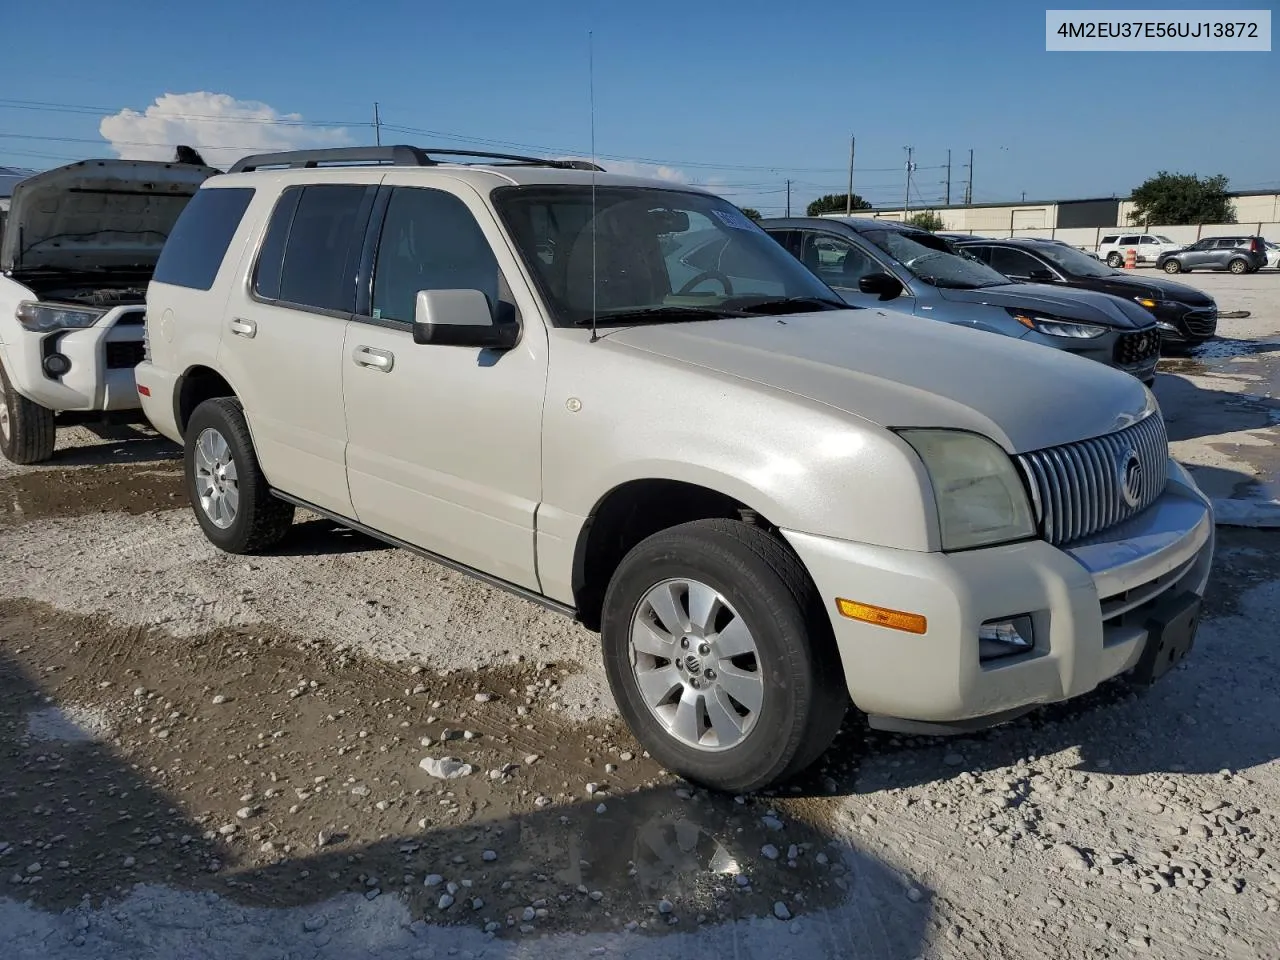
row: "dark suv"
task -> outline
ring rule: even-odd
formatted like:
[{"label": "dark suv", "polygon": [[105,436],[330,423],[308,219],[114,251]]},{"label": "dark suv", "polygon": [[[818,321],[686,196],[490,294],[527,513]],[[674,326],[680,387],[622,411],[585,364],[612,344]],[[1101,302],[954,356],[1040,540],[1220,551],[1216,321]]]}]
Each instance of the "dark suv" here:
[{"label": "dark suv", "polygon": [[1146,383],[1153,382],[1162,340],[1152,315],[1132,299],[1081,289],[1055,289],[1040,283],[1016,283],[940,237],[923,230],[885,219],[833,218],[762,219],[760,226],[851,304],[893,310],[1020,339],[1083,356],[1123,369]]},{"label": "dark suv", "polygon": [[1135,275],[1135,271],[1113,269],[1092,256],[1059,242],[1039,239],[992,239],[971,237],[956,244],[960,250],[978,258],[1011,279],[1023,282],[1052,284],[1063,287],[1099,291],[1132,300],[1153,313],[1165,341],[1194,346],[1211,339],[1216,333],[1218,306],[1211,296],[1188,285],[1157,276]]},{"label": "dark suv", "polygon": [[1233,236],[1204,238],[1181,250],[1162,254],[1155,265],[1169,274],[1189,272],[1195,269],[1225,270],[1238,275],[1255,272],[1267,264],[1266,240],[1259,236]]}]

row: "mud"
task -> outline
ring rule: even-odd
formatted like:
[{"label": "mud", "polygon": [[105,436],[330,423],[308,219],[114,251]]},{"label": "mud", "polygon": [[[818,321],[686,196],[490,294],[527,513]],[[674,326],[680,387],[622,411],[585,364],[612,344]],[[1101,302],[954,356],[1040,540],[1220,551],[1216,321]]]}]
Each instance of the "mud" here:
[{"label": "mud", "polygon": [[52,517],[70,517],[107,512],[134,515],[186,507],[188,503],[183,489],[181,464],[162,462],[90,466],[75,468],[55,468],[18,474],[0,479],[0,525]]}]

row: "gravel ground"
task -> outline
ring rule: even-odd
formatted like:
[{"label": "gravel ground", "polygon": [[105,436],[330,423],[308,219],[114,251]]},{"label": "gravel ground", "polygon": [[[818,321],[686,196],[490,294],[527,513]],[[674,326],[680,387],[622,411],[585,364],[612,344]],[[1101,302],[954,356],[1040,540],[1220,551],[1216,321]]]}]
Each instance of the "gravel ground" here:
[{"label": "gravel ground", "polygon": [[[851,724],[813,774],[779,792],[733,799],[677,782],[648,759],[614,719],[594,636],[538,608],[313,518],[302,518],[280,552],[251,560],[220,555],[205,543],[183,503],[174,448],[140,427],[60,430],[60,456],[36,470],[0,465],[0,922],[5,959],[571,957],[1061,957],[1280,958],[1280,658],[1273,639],[1280,612],[1280,560],[1273,531],[1222,527],[1205,622],[1191,658],[1148,692],[1116,684],[986,734],[947,740],[870,734]],[[1275,387],[1280,377],[1280,275],[1192,275],[1189,280],[1250,317],[1222,320],[1219,341],[1163,364],[1157,388],[1177,454],[1215,497],[1256,505],[1277,498]]]}]

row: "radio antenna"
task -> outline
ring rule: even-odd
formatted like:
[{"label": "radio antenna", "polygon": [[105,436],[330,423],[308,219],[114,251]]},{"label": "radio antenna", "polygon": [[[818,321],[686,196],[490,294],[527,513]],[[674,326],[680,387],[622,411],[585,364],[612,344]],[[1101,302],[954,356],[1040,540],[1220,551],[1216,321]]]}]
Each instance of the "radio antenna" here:
[{"label": "radio antenna", "polygon": [[596,219],[596,159],[595,126],[593,31],[588,31],[589,79],[590,135],[591,161],[591,245],[592,267],[591,273],[592,293],[591,337],[590,342],[594,343],[599,339],[596,326],[597,318],[597,257],[596,242],[598,225]]}]

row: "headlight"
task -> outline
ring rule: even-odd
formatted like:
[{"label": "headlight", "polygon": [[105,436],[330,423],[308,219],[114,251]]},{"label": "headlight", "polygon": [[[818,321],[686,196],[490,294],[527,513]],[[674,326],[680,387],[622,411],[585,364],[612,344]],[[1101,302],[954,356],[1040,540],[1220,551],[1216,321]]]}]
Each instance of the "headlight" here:
[{"label": "headlight", "polygon": [[1066,338],[1089,339],[1098,337],[1106,333],[1108,328],[1104,326],[1061,319],[1010,307],[1006,309],[1017,321],[1028,328],[1047,335]]},{"label": "headlight", "polygon": [[15,316],[19,323],[28,330],[35,332],[49,332],[58,330],[87,328],[93,325],[106,311],[99,309],[64,304],[23,301],[16,307]]},{"label": "headlight", "polygon": [[996,544],[1034,537],[1036,528],[1027,494],[1013,461],[996,443],[978,434],[945,429],[905,429],[898,432],[913,448],[924,463],[934,489],[941,530],[942,550],[949,551]]}]

